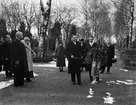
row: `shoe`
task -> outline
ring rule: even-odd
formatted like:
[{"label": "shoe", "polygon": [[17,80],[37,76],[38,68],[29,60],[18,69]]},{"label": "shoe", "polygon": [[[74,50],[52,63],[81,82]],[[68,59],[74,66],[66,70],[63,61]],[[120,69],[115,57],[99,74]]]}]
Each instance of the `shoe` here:
[{"label": "shoe", "polygon": [[60,72],[63,72],[63,70],[60,70]]},{"label": "shoe", "polygon": [[14,87],[24,87],[26,85],[22,84],[14,84]]},{"label": "shoe", "polygon": [[82,83],[78,83],[78,85],[84,85]]},{"label": "shoe", "polygon": [[104,72],[100,72],[100,74],[104,74]]},{"label": "shoe", "polygon": [[19,86],[14,84],[14,87],[18,87]]},{"label": "shoe", "polygon": [[88,81],[92,82],[93,81],[93,77],[90,77],[90,80]]},{"label": "shoe", "polygon": [[96,81],[99,82],[99,77],[96,77]]},{"label": "shoe", "polygon": [[77,83],[73,82],[72,81],[72,85],[75,85]]}]

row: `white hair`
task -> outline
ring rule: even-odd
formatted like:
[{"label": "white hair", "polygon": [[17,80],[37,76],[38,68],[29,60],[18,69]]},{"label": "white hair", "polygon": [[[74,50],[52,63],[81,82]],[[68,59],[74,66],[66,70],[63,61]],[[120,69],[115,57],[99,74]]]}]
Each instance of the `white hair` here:
[{"label": "white hair", "polygon": [[15,35],[16,37],[17,38],[21,35],[23,35],[23,33],[19,31],[18,32],[17,31]]}]

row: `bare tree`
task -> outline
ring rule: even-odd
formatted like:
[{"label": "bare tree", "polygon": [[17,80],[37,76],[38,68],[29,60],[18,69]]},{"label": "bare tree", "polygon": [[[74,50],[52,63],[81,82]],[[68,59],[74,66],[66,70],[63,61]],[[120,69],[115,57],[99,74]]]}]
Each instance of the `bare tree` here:
[{"label": "bare tree", "polygon": [[88,38],[90,33],[89,20],[89,4],[90,0],[84,0],[81,2],[77,1],[79,2],[82,9],[80,10],[82,11],[80,11],[84,18],[84,21],[81,21],[84,23],[83,28],[84,26],[85,32],[84,31],[85,35],[85,39],[87,39]]},{"label": "bare tree", "polygon": [[19,2],[15,2],[17,1],[13,2],[9,3],[11,4],[7,4],[3,2],[1,4],[2,9],[2,13],[6,19],[8,26],[10,26],[11,29],[16,29],[18,25],[21,21],[22,19],[20,6]]},{"label": "bare tree", "polygon": [[38,7],[36,10],[35,8],[35,14],[34,12],[35,18],[34,25],[36,26],[38,31],[38,35],[42,34],[41,33],[41,28],[43,24],[42,23],[42,15]]},{"label": "bare tree", "polygon": [[[68,39],[69,41],[70,36],[69,38],[70,32],[71,27],[73,23],[73,22],[76,18],[77,17],[79,16],[77,8],[76,8],[73,6],[67,6],[63,5],[65,6],[59,5],[55,5],[51,14],[51,21],[53,21],[53,23],[59,22],[60,23],[62,28],[63,28],[63,31],[65,31],[66,37],[65,41],[62,42],[65,42],[65,45]],[[64,36],[61,37],[64,38]]]},{"label": "bare tree", "polygon": [[36,5],[33,3],[30,4],[24,3],[22,5],[22,15],[24,18],[26,22],[27,26],[27,30],[30,32],[31,31],[31,27],[34,25],[35,19],[35,15]]},{"label": "bare tree", "polygon": [[[124,33],[126,37],[126,47],[130,47],[132,42],[133,30],[134,23],[135,17],[135,4],[134,0],[122,0],[118,1],[112,1],[114,4],[117,10],[115,14],[115,30],[117,34],[120,33]],[[121,31],[124,30],[123,32]]]},{"label": "bare tree", "polygon": [[[50,18],[51,8],[52,0],[48,0],[46,4],[47,8],[44,7],[42,0],[40,0],[41,9],[43,17],[43,24],[44,22],[43,27],[43,58],[45,56],[46,46],[45,48],[46,42],[45,44],[45,39],[47,36],[47,32]],[[48,44],[47,47],[47,53],[49,49],[49,43],[46,44]]]}]

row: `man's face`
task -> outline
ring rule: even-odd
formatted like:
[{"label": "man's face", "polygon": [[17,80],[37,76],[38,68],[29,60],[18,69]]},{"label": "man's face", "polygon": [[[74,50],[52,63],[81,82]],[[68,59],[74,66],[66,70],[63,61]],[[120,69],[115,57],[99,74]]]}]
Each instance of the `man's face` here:
[{"label": "man's face", "polygon": [[7,42],[11,42],[11,38],[8,34],[6,37],[6,40]]},{"label": "man's face", "polygon": [[110,40],[108,40],[107,43],[107,45],[110,45]]},{"label": "man's face", "polygon": [[72,39],[72,41],[77,41],[77,36],[73,36]]},{"label": "man's face", "polygon": [[90,40],[88,41],[92,43],[94,39],[95,38],[91,37],[88,39]]},{"label": "man's face", "polygon": [[18,38],[21,40],[23,39],[23,34],[19,34]]},{"label": "man's face", "polygon": [[1,44],[2,43],[4,43],[4,38],[2,36],[0,39]]}]

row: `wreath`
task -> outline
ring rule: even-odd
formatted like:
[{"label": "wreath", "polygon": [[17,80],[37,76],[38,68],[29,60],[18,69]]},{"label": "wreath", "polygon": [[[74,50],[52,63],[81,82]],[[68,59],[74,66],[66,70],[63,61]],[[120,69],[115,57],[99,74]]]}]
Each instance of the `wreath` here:
[{"label": "wreath", "polygon": [[99,48],[93,48],[88,51],[90,52],[88,52],[86,57],[85,60],[87,64],[91,64],[93,62],[91,61],[101,62],[103,58],[103,54],[101,49]]}]

